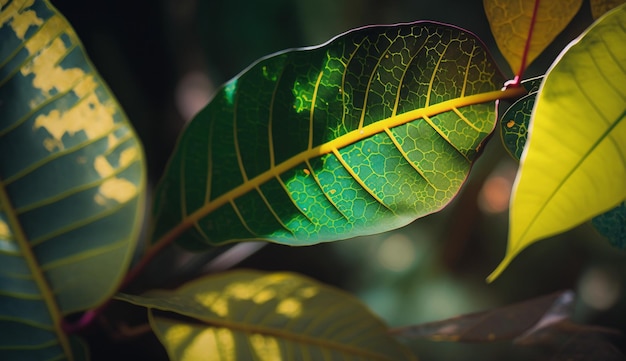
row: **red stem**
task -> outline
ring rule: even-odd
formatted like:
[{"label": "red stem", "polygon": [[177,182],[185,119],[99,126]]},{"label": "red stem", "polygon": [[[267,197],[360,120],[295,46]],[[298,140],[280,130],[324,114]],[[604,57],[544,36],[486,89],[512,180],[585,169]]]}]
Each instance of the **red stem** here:
[{"label": "red stem", "polygon": [[531,41],[533,33],[539,6],[540,0],[535,0],[535,3],[532,16],[527,38],[522,56],[522,62],[520,68],[515,76],[515,77],[510,85],[516,87],[520,85],[523,73],[526,70],[528,54],[530,49]]}]

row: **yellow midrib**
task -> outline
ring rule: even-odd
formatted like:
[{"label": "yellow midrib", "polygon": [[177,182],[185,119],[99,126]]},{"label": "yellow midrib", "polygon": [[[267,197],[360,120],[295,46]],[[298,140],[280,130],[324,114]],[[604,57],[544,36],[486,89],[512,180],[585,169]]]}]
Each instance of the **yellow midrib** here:
[{"label": "yellow midrib", "polygon": [[494,101],[499,99],[512,98],[526,94],[526,90],[522,86],[503,90],[498,90],[457,98],[426,107],[410,111],[384,119],[348,133],[316,147],[301,152],[234,188],[211,201],[187,216],[176,226],[159,238],[153,245],[172,242],[176,237],[201,219],[220,207],[256,188],[270,180],[308,160],[321,155],[327,154],[374,135],[423,117],[436,115],[457,108]]},{"label": "yellow midrib", "polygon": [[45,303],[53,323],[53,330],[57,337],[59,344],[68,360],[73,360],[73,355],[69,341],[65,333],[62,328],[62,319],[60,310],[53,292],[43,272],[29,243],[29,241],[21,226],[20,222],[15,212],[8,194],[4,185],[0,179],[0,202],[1,208],[6,216],[15,240],[21,253],[21,258],[23,258],[27,264],[32,278],[41,294],[41,297]]}]

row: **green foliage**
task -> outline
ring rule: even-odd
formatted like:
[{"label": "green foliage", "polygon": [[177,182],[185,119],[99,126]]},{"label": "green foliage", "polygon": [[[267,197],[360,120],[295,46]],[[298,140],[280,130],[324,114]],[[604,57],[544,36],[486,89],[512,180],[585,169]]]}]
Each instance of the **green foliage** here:
[{"label": "green foliage", "polygon": [[0,164],[0,295],[0,351],[3,359],[19,360],[48,359],[85,359],[86,352],[73,335],[69,338],[62,329],[63,316],[93,308],[111,298],[124,276],[134,249],[144,209],[145,170],[141,145],[123,112],[89,62],[78,38],[65,19],[46,2],[13,1],[2,7],[0,14],[0,153],[2,157]]},{"label": "green foliage", "polygon": [[[520,160],[525,146],[532,116],[532,112],[535,102],[543,77],[538,77],[521,82],[527,90],[528,94],[522,97],[513,104],[503,115],[500,120],[501,138],[505,147],[514,159]],[[612,245],[618,248],[626,248],[626,208],[622,204],[611,210],[592,219],[592,225],[603,235],[607,238]]]},{"label": "green foliage", "polygon": [[[626,4],[602,17],[561,53],[545,76],[520,82],[527,65],[544,50],[579,11],[581,0],[553,3],[534,0],[506,2],[483,1],[494,36],[505,58],[517,73],[507,88],[500,90],[505,79],[477,36],[453,26],[430,22],[364,27],[343,34],[322,45],[286,51],[261,59],[223,86],[183,132],[155,194],[146,251],[126,274],[143,218],[146,176],[142,147],[119,105],[94,69],[74,31],[48,0],[0,0],[0,358],[11,360],[51,359],[88,360],[87,345],[74,333],[98,317],[118,290],[115,298],[146,309],[151,328],[172,360],[237,359],[312,359],[331,358],[397,360],[416,358],[397,337],[458,341],[508,341],[557,349],[547,358],[624,358],[602,337],[612,331],[573,324],[552,296],[509,308],[401,329],[393,333],[356,298],[307,278],[289,273],[234,271],[199,278],[171,291],[149,291],[139,296],[126,287],[173,241],[214,258],[222,244],[261,239],[288,245],[307,245],[392,230],[445,207],[458,193],[496,123],[495,100],[515,100],[500,121],[503,142],[522,163],[512,201],[509,247],[504,261],[488,279],[493,280],[521,250],[540,239],[557,234],[595,216],[592,223],[616,245],[624,245],[626,157],[626,53],[622,45],[626,37]],[[607,4],[593,1],[594,16]],[[562,347],[576,342],[581,348]]]},{"label": "green foliage", "polygon": [[[287,273],[265,273],[253,271],[232,271],[194,281],[174,291],[152,291],[141,296],[121,294],[117,298],[148,308],[151,325],[166,348],[172,360],[198,360],[214,349],[222,350],[214,360],[247,360],[257,359],[280,360],[314,359],[377,360],[414,360],[413,355],[387,332],[387,327],[375,317],[353,296],[298,275]],[[188,319],[182,321],[174,315],[182,315]],[[359,324],[358,330],[353,328],[355,323]]]},{"label": "green foliage", "polygon": [[344,34],[319,47],[288,51],[261,60],[225,85],[210,103],[185,129],[157,191],[154,215],[155,222],[154,241],[187,231],[180,239],[181,244],[196,250],[232,241],[263,239],[290,245],[304,245],[381,232],[396,228],[441,208],[456,195],[468,173],[481,143],[493,129],[495,118],[493,103],[504,80],[482,45],[474,36],[453,27],[426,22],[384,27],[367,27]]},{"label": "green foliage", "polygon": [[626,37],[626,4],[601,18],[563,52],[549,71],[541,86],[533,113],[527,148],[521,162],[511,203],[509,246],[504,260],[490,278],[495,278],[520,251],[536,241],[572,228],[616,206],[626,199],[626,189],[624,182],[626,175],[626,70],[623,66],[626,61],[626,48],[621,45]]}]

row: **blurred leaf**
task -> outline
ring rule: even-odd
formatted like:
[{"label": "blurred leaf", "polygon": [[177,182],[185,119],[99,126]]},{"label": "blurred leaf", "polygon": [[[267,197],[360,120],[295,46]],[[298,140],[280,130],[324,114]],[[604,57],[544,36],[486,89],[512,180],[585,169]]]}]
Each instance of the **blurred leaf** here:
[{"label": "blurred leaf", "polygon": [[563,320],[551,324],[525,336],[515,340],[515,345],[520,347],[533,348],[537,353],[535,359],[539,361],[545,360],[554,361],[594,361],[598,360],[607,361],[621,361],[626,360],[626,356],[609,340],[610,336],[623,338],[618,331],[601,327],[576,324],[568,320]]},{"label": "blurred leaf", "polygon": [[298,275],[287,273],[266,273],[251,271],[232,271],[190,282],[175,291],[154,291],[141,296],[119,294],[118,299],[148,308],[151,325],[168,352],[171,360],[206,360],[209,354],[212,360],[322,360],[329,359],[355,360],[359,359],[376,360],[412,360],[413,356],[387,332],[387,327],[367,310],[363,304],[351,295]]},{"label": "blurred leaf", "polygon": [[437,341],[472,342],[490,342],[506,340],[513,340],[531,329],[540,325],[542,320],[549,319],[561,319],[569,317],[568,307],[572,304],[573,296],[571,290],[537,298],[524,302],[487,311],[464,315],[445,320],[396,329],[392,333],[405,338],[425,338]]},{"label": "blurred leaf", "polygon": [[595,217],[592,220],[592,224],[602,235],[606,237],[613,246],[620,249],[626,249],[626,200],[615,208],[605,213]]},{"label": "blurred leaf", "polygon": [[616,206],[626,199],[626,120],[626,61],[626,49],[623,45],[626,40],[626,4],[595,23],[563,52],[549,71],[543,83],[535,106],[528,144],[521,162],[511,203],[509,243],[505,258],[488,279],[494,280],[521,250],[540,239],[568,230]]},{"label": "blurred leaf", "polygon": [[542,76],[522,81],[521,85],[526,89],[528,93],[515,102],[512,106],[508,108],[501,118],[500,121],[501,138],[506,149],[513,158],[519,160],[526,142],[532,110],[535,103],[535,99],[543,78]]},{"label": "blurred leaf", "polygon": [[500,90],[503,78],[480,42],[472,35],[453,27],[427,22],[408,24],[365,27],[344,34],[319,47],[287,51],[262,59],[225,85],[206,108],[190,123],[180,139],[157,191],[154,212],[153,242],[163,244],[177,238],[188,248],[199,249],[234,241],[264,239],[291,245],[305,245],[386,231],[405,225],[417,218],[441,209],[455,196],[466,177],[481,144],[494,127],[494,99],[502,97],[520,95],[521,89]]},{"label": "blurred leaf", "polygon": [[570,22],[581,7],[582,0],[543,1],[535,0],[517,0],[513,1],[493,0],[484,0],[483,3],[490,26],[498,47],[516,75],[521,75],[527,66],[541,53]]},{"label": "blurred leaf", "polygon": [[593,18],[597,19],[603,15],[610,10],[611,10],[622,4],[626,3],[626,0],[590,0],[590,5]]},{"label": "blurred leaf", "polygon": [[141,145],[117,103],[91,65],[77,36],[65,19],[46,0],[1,0],[0,6],[0,157],[0,316],[0,359],[22,360],[45,359],[86,359],[84,348],[72,337],[66,336],[61,327],[63,316],[95,307],[111,297],[125,272],[133,252],[142,217],[145,175]]}]

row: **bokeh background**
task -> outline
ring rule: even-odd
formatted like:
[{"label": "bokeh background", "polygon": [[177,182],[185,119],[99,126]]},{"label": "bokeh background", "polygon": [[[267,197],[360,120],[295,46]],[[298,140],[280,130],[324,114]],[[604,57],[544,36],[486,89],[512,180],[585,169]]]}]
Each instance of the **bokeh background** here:
[{"label": "bokeh background", "polygon": [[[578,294],[575,317],[578,321],[626,330],[626,298],[623,286],[626,279],[626,253],[613,248],[587,224],[532,246],[520,254],[499,279],[488,285],[483,281],[503,257],[506,248],[508,200],[517,165],[504,150],[496,133],[488,144],[461,193],[446,209],[393,232],[316,246],[296,248],[269,244],[245,259],[238,267],[298,272],[349,291],[361,299],[379,316],[394,327],[443,319],[465,313],[484,310],[565,289],[574,289]],[[316,45],[352,28],[373,24],[430,20],[453,24],[473,32],[484,41],[507,76],[512,74],[496,47],[480,1],[366,0],[134,0],[51,0],[75,28],[94,64],[119,100],[143,141],[147,155],[151,185],[156,184],[184,124],[208,102],[220,85],[243,70],[256,59],[286,48]],[[507,345],[460,345],[449,343],[417,342],[414,346],[423,360],[498,360],[511,352]],[[550,48],[531,65],[525,77],[543,74],[564,46],[592,22],[586,0],[581,11]],[[176,274],[178,266],[206,261],[172,250],[168,259],[159,261],[175,265],[170,272]],[[174,276],[154,271],[152,282],[163,280],[163,286],[170,286]],[[94,346],[95,359],[107,359],[114,350],[101,348]],[[117,352],[123,354],[126,343],[118,341]],[[150,347],[159,348],[155,340],[146,340]],[[153,350],[152,360],[163,352]],[[128,359],[142,357],[127,353]]]}]

